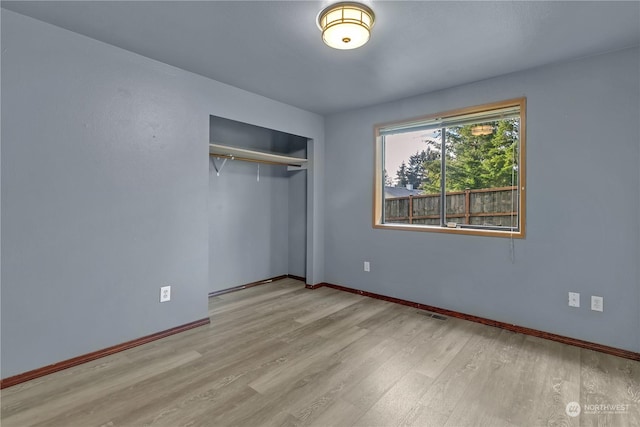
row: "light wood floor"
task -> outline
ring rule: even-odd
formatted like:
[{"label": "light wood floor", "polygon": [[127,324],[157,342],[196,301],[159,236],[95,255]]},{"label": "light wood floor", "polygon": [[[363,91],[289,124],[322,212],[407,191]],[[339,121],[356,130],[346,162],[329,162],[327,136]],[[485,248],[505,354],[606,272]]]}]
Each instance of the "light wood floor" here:
[{"label": "light wood floor", "polygon": [[[415,309],[326,288],[306,290],[300,282],[288,279],[209,299],[211,324],[1,391],[1,427],[48,426],[271,426],[313,425],[318,426],[550,426],[640,426],[640,363],[452,318],[436,320]],[[569,417],[564,410],[572,400],[583,405],[579,417]],[[622,405],[615,408],[598,405]]]}]

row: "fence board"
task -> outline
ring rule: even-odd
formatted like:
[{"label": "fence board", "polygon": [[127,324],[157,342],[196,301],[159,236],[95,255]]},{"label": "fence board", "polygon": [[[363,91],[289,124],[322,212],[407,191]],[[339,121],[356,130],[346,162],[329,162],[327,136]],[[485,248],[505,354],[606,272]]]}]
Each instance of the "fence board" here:
[{"label": "fence board", "polygon": [[[502,188],[467,190],[463,192],[458,191],[446,193],[446,209],[447,221],[452,221],[463,224],[500,226],[509,227],[518,226],[518,216],[517,209],[519,205],[517,187],[500,187]],[[440,225],[440,194],[428,194],[416,196],[389,198],[385,199],[385,223],[398,223]]]}]

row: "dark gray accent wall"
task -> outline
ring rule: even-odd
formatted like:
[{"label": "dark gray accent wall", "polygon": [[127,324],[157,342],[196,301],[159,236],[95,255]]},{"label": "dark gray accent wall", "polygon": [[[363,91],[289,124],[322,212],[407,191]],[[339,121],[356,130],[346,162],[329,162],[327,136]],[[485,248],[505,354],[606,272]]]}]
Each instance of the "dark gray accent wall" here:
[{"label": "dark gray accent wall", "polygon": [[[322,117],[198,76],[9,11],[2,9],[2,124],[1,189],[2,204],[1,243],[1,357],[3,378],[207,317],[208,281],[217,272],[209,272],[209,166],[208,161],[209,115],[215,115],[311,138],[316,149],[323,150],[324,122]],[[323,280],[322,211],[315,209],[309,225],[315,242],[308,260],[319,282]],[[159,304],[159,287],[172,284],[172,302]],[[313,184],[309,205],[320,206],[322,196]]]},{"label": "dark gray accent wall", "polygon": [[[633,351],[640,351],[640,272],[640,202],[639,181],[640,53],[635,48],[539,68],[404,100],[329,116],[326,120],[326,253],[326,281],[338,284]],[[519,97],[527,96],[527,237],[514,242],[515,262],[511,262],[510,239],[486,237],[372,229],[374,125],[469,106]],[[604,296],[604,313],[590,311],[590,295]],[[580,292],[582,306],[578,309],[567,307],[568,291]],[[371,261],[371,273],[363,272],[363,261]]]}]

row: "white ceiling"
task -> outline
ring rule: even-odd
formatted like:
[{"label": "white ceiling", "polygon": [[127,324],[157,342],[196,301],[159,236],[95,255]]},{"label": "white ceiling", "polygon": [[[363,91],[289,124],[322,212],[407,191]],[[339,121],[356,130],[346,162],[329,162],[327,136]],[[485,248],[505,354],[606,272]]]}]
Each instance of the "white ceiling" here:
[{"label": "white ceiling", "polygon": [[334,50],[324,45],[315,22],[318,12],[331,2],[323,1],[131,1],[126,2],[72,1],[68,2],[44,1],[2,2],[2,7],[39,19],[186,70],[317,113],[328,114],[420,94],[538,66],[632,46],[640,46],[640,2],[514,1],[451,1],[367,1],[378,17],[370,42],[360,49],[349,51]]}]

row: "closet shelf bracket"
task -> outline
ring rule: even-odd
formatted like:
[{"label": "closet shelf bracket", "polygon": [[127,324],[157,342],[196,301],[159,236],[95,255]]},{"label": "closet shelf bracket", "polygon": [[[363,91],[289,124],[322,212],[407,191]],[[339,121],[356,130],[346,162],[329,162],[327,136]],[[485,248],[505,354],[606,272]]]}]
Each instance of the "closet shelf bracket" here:
[{"label": "closet shelf bracket", "polygon": [[[219,168],[216,164],[216,159],[214,158],[212,158],[212,162],[215,170],[216,170],[216,175],[219,176],[226,163],[228,159],[229,158],[224,158],[222,163]],[[220,159],[219,156],[218,159]],[[230,158],[233,159],[233,157]]]}]

